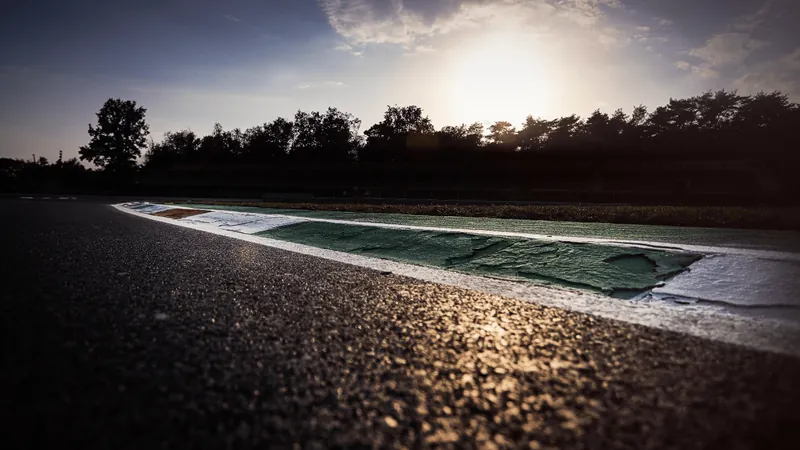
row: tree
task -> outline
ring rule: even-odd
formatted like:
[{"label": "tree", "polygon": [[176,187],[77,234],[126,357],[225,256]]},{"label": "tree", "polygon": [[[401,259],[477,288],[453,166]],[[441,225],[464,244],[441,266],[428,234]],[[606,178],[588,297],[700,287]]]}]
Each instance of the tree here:
[{"label": "tree", "polygon": [[517,140],[517,134],[516,130],[510,122],[504,121],[499,121],[489,127],[489,138],[494,145],[498,146],[511,148],[516,146]]},{"label": "tree", "polygon": [[79,152],[81,160],[90,161],[105,170],[117,173],[131,173],[137,166],[137,159],[146,145],[146,139],[149,134],[149,127],[145,121],[146,108],[138,107],[135,101],[116,99],[108,99],[97,114],[98,123],[96,127],[89,125],[89,133],[91,139],[88,145],[81,147]]},{"label": "tree", "polygon": [[788,96],[780,92],[776,91],[771,93],[760,92],[754,96],[745,97],[742,101],[738,111],[737,117],[739,124],[747,128],[763,128],[778,122],[790,113],[795,106],[789,101]]},{"label": "tree", "polygon": [[539,149],[543,147],[554,126],[554,122],[531,116],[528,116],[522,128],[518,134],[520,145],[522,149],[527,151]]},{"label": "tree", "polygon": [[244,147],[243,149],[245,158],[251,161],[260,163],[281,161],[285,159],[291,147],[293,139],[293,123],[283,118],[278,118],[272,122],[251,128],[245,131],[244,136]]},{"label": "tree", "polygon": [[698,115],[698,125],[701,129],[708,130],[719,130],[724,128],[729,125],[735,116],[744,98],[738,95],[736,91],[731,91],[721,90],[716,92],[708,91],[699,96],[693,98]]},{"label": "tree", "polygon": [[574,114],[559,118],[554,121],[552,130],[549,135],[547,142],[547,147],[552,148],[558,148],[558,149],[571,147],[574,143],[574,139],[582,126],[582,121],[580,117]]},{"label": "tree", "polygon": [[640,127],[644,126],[648,118],[648,112],[647,107],[643,105],[638,106],[634,107],[633,111],[628,121],[628,125],[632,127]]},{"label": "tree", "polygon": [[397,160],[412,148],[423,147],[434,142],[430,137],[434,135],[435,130],[431,121],[428,117],[423,115],[423,109],[414,105],[405,107],[389,106],[384,115],[384,119],[366,130],[367,144],[360,159],[370,161]]},{"label": "tree", "polygon": [[457,126],[446,126],[436,133],[438,140],[439,147],[448,150],[454,150],[477,149],[483,145],[484,129],[483,124],[477,122],[468,126],[464,124]]},{"label": "tree", "polygon": [[200,142],[194,132],[187,130],[176,132],[168,132],[164,135],[164,139],[159,143],[153,143],[145,155],[145,162],[144,166],[147,168],[169,168],[180,162],[191,160],[198,150]]},{"label": "tree", "polygon": [[200,140],[198,151],[198,155],[202,162],[219,163],[224,163],[233,161],[238,156],[242,154],[242,150],[244,137],[240,130],[236,129],[229,131],[225,131],[220,123],[215,123],[213,130],[211,135],[205,136]]},{"label": "tree", "polygon": [[329,108],[324,114],[318,112],[306,113],[299,110],[295,116],[293,129],[294,133],[290,155],[297,160],[327,162],[341,162],[354,159],[361,144],[361,139],[358,133],[361,121],[349,113],[342,112],[335,108]]},{"label": "tree", "polygon": [[431,121],[428,117],[423,115],[423,110],[419,107],[414,105],[405,107],[389,106],[384,115],[384,120],[374,125],[364,133],[370,139],[381,139],[390,140],[393,138],[404,138],[411,133],[431,134],[435,131]]}]

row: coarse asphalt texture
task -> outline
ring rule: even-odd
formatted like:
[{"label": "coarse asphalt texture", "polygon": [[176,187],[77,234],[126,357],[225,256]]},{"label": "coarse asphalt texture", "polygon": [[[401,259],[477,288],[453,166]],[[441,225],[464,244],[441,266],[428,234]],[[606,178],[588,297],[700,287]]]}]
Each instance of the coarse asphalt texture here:
[{"label": "coarse asphalt texture", "polygon": [[3,276],[0,303],[2,434],[9,448],[308,448],[734,448],[797,448],[800,434],[800,360],[676,334],[377,272],[130,216],[101,203],[2,200],[0,204],[0,272]]}]

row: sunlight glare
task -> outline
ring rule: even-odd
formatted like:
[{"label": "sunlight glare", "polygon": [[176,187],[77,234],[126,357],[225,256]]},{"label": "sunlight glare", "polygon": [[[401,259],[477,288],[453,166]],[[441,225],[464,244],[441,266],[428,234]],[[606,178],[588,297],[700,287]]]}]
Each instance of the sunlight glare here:
[{"label": "sunlight glare", "polygon": [[456,51],[451,80],[455,80],[450,86],[454,110],[464,121],[507,120],[517,125],[529,115],[546,116],[552,107],[552,102],[554,86],[548,74],[550,61],[539,43],[526,34],[503,31],[489,34],[463,41],[460,48]]}]

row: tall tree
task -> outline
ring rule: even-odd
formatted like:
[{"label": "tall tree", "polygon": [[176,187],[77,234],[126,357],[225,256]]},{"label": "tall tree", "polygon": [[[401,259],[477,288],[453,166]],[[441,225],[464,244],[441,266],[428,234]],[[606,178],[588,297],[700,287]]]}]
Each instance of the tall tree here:
[{"label": "tall tree", "polygon": [[553,121],[553,128],[549,135],[547,142],[547,147],[560,149],[572,147],[574,143],[574,139],[582,126],[582,121],[580,117],[574,114],[560,118]]},{"label": "tall tree", "polygon": [[195,134],[190,129],[177,132],[167,132],[164,136],[162,142],[152,144],[145,155],[145,162],[144,166],[147,168],[169,168],[173,166],[177,163],[191,160],[197,152],[200,141]]},{"label": "tall tree", "polygon": [[494,145],[505,147],[515,147],[517,142],[517,133],[515,128],[509,121],[498,121],[489,127],[489,138]]},{"label": "tall tree", "polygon": [[358,134],[361,122],[351,114],[340,111],[335,108],[329,108],[325,113],[315,112],[309,113],[298,111],[295,116],[293,129],[294,133],[290,155],[296,160],[307,161],[332,162],[332,161],[343,162],[354,158],[362,140]]},{"label": "tall tree", "polygon": [[770,93],[760,92],[754,96],[750,96],[743,99],[738,111],[737,117],[739,124],[747,128],[763,128],[778,122],[785,116],[790,114],[795,105],[790,102],[787,95],[777,91]]},{"label": "tall tree", "polygon": [[198,155],[201,160],[205,162],[222,163],[234,161],[236,157],[242,154],[242,150],[244,138],[242,133],[238,128],[230,131],[225,131],[220,123],[215,123],[213,130],[211,135],[205,136],[200,140],[198,151]]},{"label": "tall tree", "polygon": [[396,160],[413,148],[428,145],[436,141],[429,139],[435,132],[432,122],[423,112],[420,107],[414,105],[405,107],[389,106],[384,115],[384,119],[366,130],[367,144],[359,159],[369,161],[377,161]]},{"label": "tall tree", "polygon": [[411,133],[431,134],[435,131],[431,121],[428,117],[423,115],[423,111],[420,107],[411,105],[406,107],[389,106],[384,115],[384,119],[370,128],[365,133],[368,139],[385,139],[389,140],[396,137],[404,138]]},{"label": "tall tree", "polygon": [[436,133],[439,147],[443,149],[457,150],[476,149],[483,145],[484,129],[483,124],[477,122],[468,126],[464,124],[456,126],[446,126]]},{"label": "tall tree", "polygon": [[119,173],[132,172],[137,166],[137,159],[146,145],[146,139],[149,134],[149,127],[145,120],[146,109],[137,105],[135,101],[116,99],[108,99],[97,114],[97,127],[89,125],[89,133],[91,139],[88,145],[81,147],[79,152],[81,160],[87,160],[106,170]]},{"label": "tall tree", "polygon": [[735,116],[744,98],[738,95],[736,91],[731,91],[721,90],[716,92],[708,91],[699,96],[693,98],[698,115],[698,126],[704,130],[719,130],[724,128],[729,125]]},{"label": "tall tree", "polygon": [[541,149],[544,145],[548,137],[554,126],[554,122],[535,117],[529,115],[523,125],[523,127],[519,132],[519,140],[521,148],[527,151]]},{"label": "tall tree", "polygon": [[293,123],[283,118],[278,118],[271,122],[259,126],[253,127],[245,131],[244,136],[244,147],[243,149],[245,158],[251,161],[259,163],[283,161],[286,158],[290,149],[293,138]]}]

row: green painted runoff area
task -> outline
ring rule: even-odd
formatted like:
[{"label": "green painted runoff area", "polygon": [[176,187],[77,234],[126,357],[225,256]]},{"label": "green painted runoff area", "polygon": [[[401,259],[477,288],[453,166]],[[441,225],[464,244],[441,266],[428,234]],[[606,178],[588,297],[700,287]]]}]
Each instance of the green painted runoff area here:
[{"label": "green painted runoff area", "polygon": [[279,214],[310,218],[343,220],[368,223],[382,223],[426,227],[510,232],[542,235],[656,242],[690,245],[728,247],[789,252],[800,252],[800,233],[791,231],[774,231],[710,228],[580,222],[571,222],[473,217],[438,216],[386,213],[372,213],[263,208],[221,205],[186,204],[181,206],[205,209],[224,210],[266,214]]},{"label": "green painted runoff area", "polygon": [[258,235],[327,249],[433,267],[450,269],[465,273],[510,279],[540,282],[589,290],[617,297],[629,298],[654,287],[683,271],[690,264],[700,259],[700,255],[676,251],[667,251],[594,244],[585,244],[517,238],[495,237],[456,232],[427,231],[384,228],[366,225],[356,225],[325,222],[302,222],[262,232]]}]

